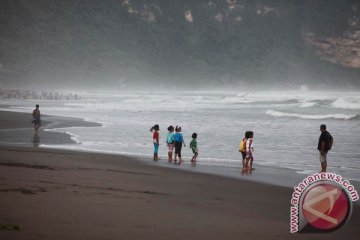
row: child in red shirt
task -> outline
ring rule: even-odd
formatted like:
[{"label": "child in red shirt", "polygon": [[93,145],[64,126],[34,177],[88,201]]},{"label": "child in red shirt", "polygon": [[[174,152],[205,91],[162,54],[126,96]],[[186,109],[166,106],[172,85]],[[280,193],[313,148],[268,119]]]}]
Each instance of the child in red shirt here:
[{"label": "child in red shirt", "polygon": [[150,130],[151,132],[154,131],[153,136],[154,151],[154,155],[153,160],[155,161],[159,160],[158,156],[159,140],[159,125],[157,124],[153,126]]}]

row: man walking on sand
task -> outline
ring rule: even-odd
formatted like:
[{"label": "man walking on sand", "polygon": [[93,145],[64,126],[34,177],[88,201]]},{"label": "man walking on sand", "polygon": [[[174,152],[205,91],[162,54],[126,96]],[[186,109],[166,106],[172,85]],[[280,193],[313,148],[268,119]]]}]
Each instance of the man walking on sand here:
[{"label": "man walking on sand", "polygon": [[35,136],[39,136],[39,129],[41,125],[41,121],[40,114],[39,106],[37,103],[36,108],[37,109],[34,109],[32,114],[33,118],[32,123],[34,124],[34,128]]},{"label": "man walking on sand", "polygon": [[320,153],[321,171],[322,172],[326,172],[327,164],[327,153],[331,148],[333,143],[333,139],[330,133],[326,130],[326,126],[325,124],[321,124],[320,127],[321,134],[319,138],[318,147],[318,149]]}]

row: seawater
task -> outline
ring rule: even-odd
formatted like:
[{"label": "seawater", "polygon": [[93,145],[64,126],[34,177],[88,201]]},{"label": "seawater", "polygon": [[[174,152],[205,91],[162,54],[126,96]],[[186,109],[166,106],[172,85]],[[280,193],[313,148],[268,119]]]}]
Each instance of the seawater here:
[{"label": "seawater", "polygon": [[[166,160],[167,150],[165,140],[168,125],[181,126],[187,147],[183,149],[183,158],[188,162],[192,155],[188,147],[193,132],[197,132],[199,152],[198,164],[220,166],[241,167],[241,156],[238,151],[240,142],[246,130],[254,130],[254,164],[289,168],[308,173],[320,171],[320,166],[317,148],[317,142],[320,134],[319,127],[321,123],[325,123],[334,138],[334,145],[328,156],[328,169],[350,179],[360,180],[360,92],[324,92],[302,91],[288,91],[286,92],[198,92],[136,92],[128,93],[100,92],[84,93],[81,101],[66,102],[44,101],[40,103],[42,114],[58,115],[83,118],[87,120],[102,123],[103,127],[51,129],[51,131],[68,132],[79,144],[58,146],[66,149],[77,149],[126,154],[150,158],[153,149],[152,136],[148,129],[155,124],[160,124],[160,156]],[[14,111],[32,112],[34,101],[5,101],[12,106]]]}]

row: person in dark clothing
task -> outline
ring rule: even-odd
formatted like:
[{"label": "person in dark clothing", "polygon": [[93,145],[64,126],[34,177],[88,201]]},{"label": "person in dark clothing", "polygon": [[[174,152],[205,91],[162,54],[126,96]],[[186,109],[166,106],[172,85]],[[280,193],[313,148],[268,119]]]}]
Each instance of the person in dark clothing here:
[{"label": "person in dark clothing", "polygon": [[32,122],[34,125],[34,130],[35,136],[39,136],[39,129],[41,125],[41,118],[40,114],[39,105],[37,104],[35,109],[34,109],[32,114],[33,118]]},{"label": "person in dark clothing", "polygon": [[180,165],[182,161],[181,154],[182,145],[184,145],[186,148],[185,143],[183,139],[183,136],[181,132],[181,127],[176,126],[175,129],[176,132],[174,136],[175,146],[175,157],[174,162],[177,163],[177,155],[179,158],[179,163]]},{"label": "person in dark clothing", "polygon": [[326,172],[327,164],[327,154],[330,149],[331,149],[333,141],[333,139],[330,133],[326,130],[326,126],[325,124],[321,124],[320,127],[321,134],[319,138],[318,145],[318,149],[320,154],[321,172]]}]

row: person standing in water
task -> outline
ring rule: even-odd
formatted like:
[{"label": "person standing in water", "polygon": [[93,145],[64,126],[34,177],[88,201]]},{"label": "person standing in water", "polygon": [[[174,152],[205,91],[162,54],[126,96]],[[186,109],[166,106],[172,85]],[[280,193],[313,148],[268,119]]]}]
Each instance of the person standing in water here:
[{"label": "person standing in water", "polygon": [[245,169],[246,169],[245,158],[246,160],[246,139],[247,141],[246,137],[247,133],[246,131],[245,136],[240,143],[239,147],[239,151],[242,155],[242,168]]},{"label": "person standing in water", "polygon": [[[248,131],[250,132],[247,132],[246,141],[246,159],[245,168],[250,170],[254,170],[253,166],[252,168],[253,160],[253,152],[254,150],[253,145],[254,147],[253,139],[254,133],[252,131]],[[250,162],[250,167],[249,165]]]},{"label": "person standing in water", "polygon": [[157,124],[153,126],[150,130],[152,132],[154,132],[153,135],[154,154],[153,159],[155,161],[159,160],[158,156],[159,142],[159,125]]},{"label": "person standing in water", "polygon": [[39,129],[41,125],[41,117],[39,107],[38,103],[33,111],[32,115],[33,119],[32,122],[34,125],[34,130],[35,136],[39,136]]},{"label": "person standing in water", "polygon": [[179,158],[179,165],[182,161],[181,156],[181,152],[182,146],[183,144],[185,148],[186,147],[185,144],[182,133],[181,132],[181,127],[176,126],[175,130],[176,132],[174,136],[175,146],[175,157],[174,162],[177,163],[177,155]]},{"label": "person standing in water", "polygon": [[196,159],[198,155],[197,140],[196,142],[197,137],[197,133],[193,133],[192,136],[192,141],[190,143],[190,148],[191,148],[194,155],[193,156],[191,160],[192,163],[195,163],[196,161]]},{"label": "person standing in water", "polygon": [[321,124],[320,127],[321,134],[319,138],[318,145],[318,149],[320,154],[321,172],[326,172],[327,166],[327,154],[330,149],[331,149],[333,142],[333,138],[330,133],[326,130],[326,126],[325,124]]},{"label": "person standing in water", "polygon": [[172,158],[174,147],[174,128],[173,126],[169,126],[168,129],[168,133],[166,138],[166,142],[168,147],[168,162],[172,162]]}]

